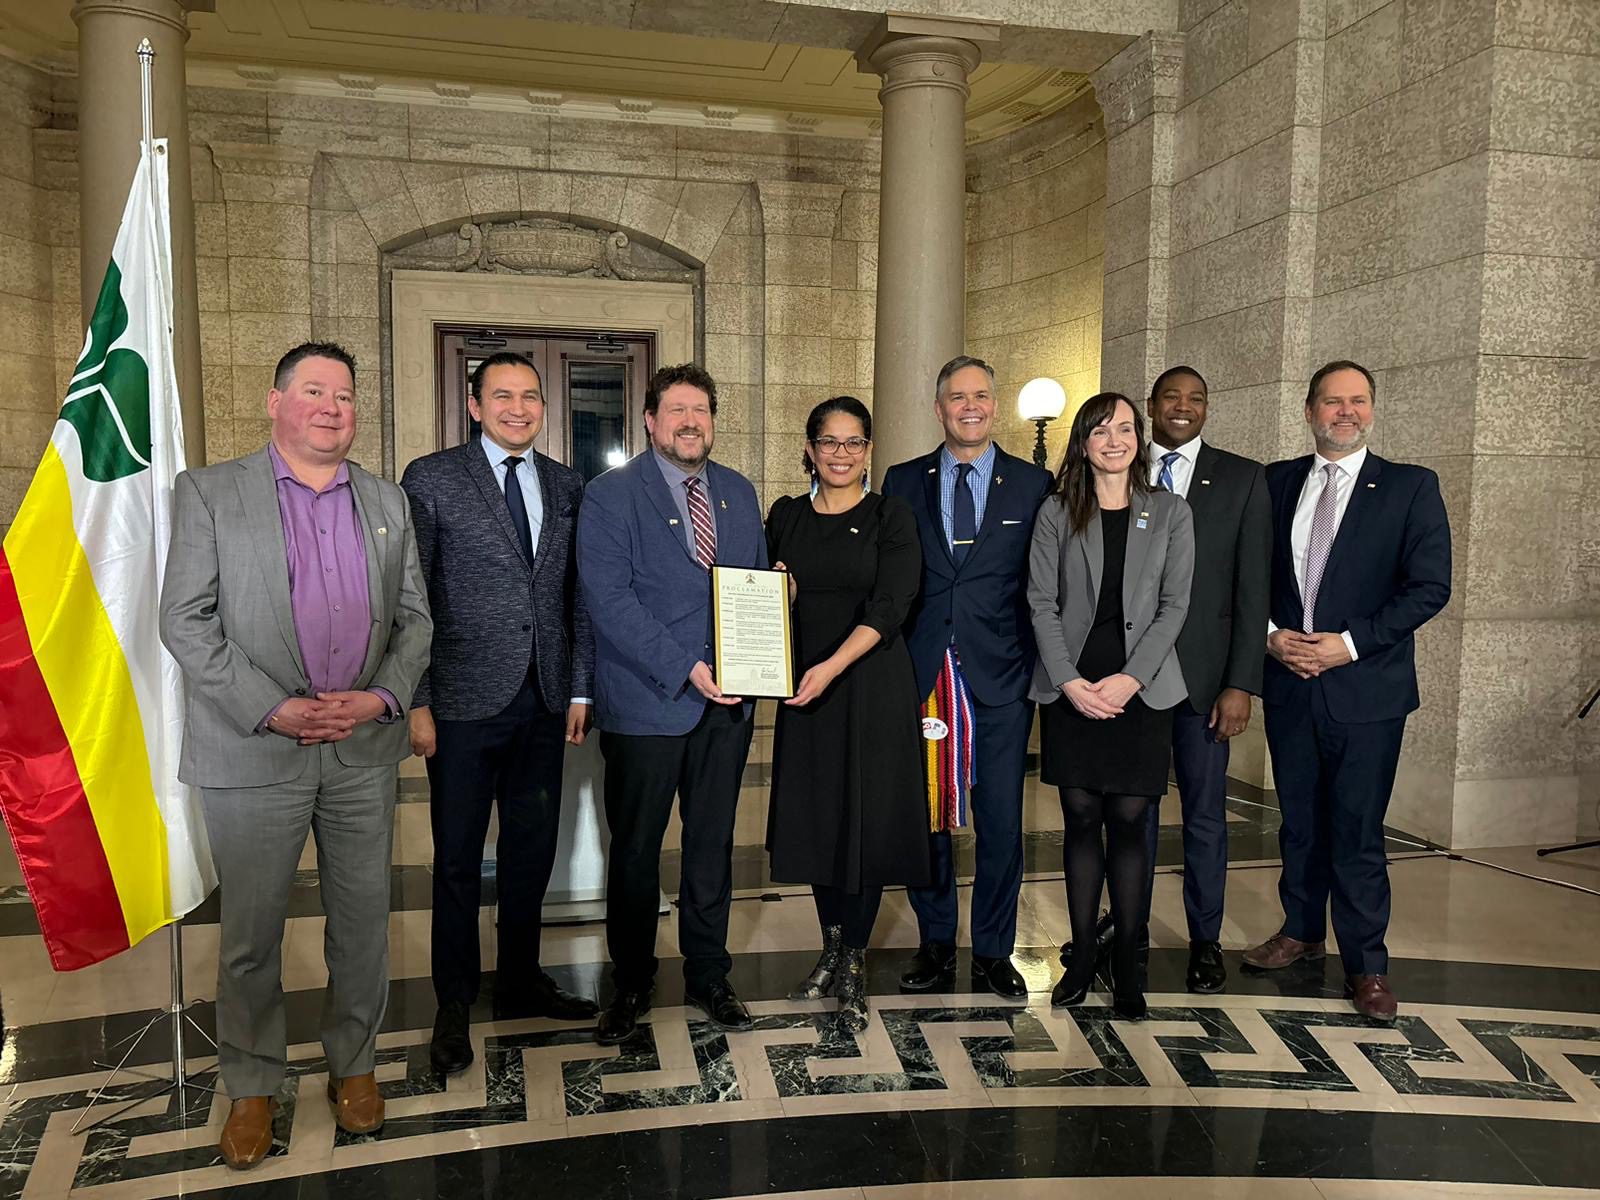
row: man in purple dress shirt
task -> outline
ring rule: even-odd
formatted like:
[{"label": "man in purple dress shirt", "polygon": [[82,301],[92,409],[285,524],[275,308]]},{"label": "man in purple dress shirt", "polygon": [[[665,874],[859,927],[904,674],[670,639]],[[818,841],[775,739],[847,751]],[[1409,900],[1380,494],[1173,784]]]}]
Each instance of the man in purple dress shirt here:
[{"label": "man in purple dress shirt", "polygon": [[219,1148],[229,1166],[253,1166],[271,1149],[275,1098],[285,1078],[286,1026],[281,976],[281,944],[291,885],[309,832],[316,838],[329,981],[321,1030],[328,1066],[328,1096],[342,1129],[371,1133],[383,1122],[383,1103],[373,1075],[375,1039],[387,1002],[389,882],[396,766],[409,752],[405,711],[427,662],[432,628],[407,501],[399,488],[346,461],[355,433],[354,360],[337,345],[308,342],[281,358],[267,402],[272,441],[253,455],[183,473],[175,483],[172,541],[162,595],[161,635],[186,677],[190,693],[179,778],[201,788],[207,828],[222,890],[217,1017],[220,1070],[232,1105]]}]

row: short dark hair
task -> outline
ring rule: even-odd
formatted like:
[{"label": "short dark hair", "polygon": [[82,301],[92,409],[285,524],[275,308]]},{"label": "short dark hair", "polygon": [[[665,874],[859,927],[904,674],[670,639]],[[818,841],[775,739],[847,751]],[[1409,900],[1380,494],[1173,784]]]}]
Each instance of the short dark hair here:
[{"label": "short dark hair", "polygon": [[[872,435],[872,424],[871,413],[858,398],[848,395],[837,395],[816,405],[807,418],[805,434],[807,443],[814,443],[821,434],[822,428],[829,416],[839,413],[856,418],[862,425],[864,437],[870,442]],[[802,454],[803,464],[808,474],[815,474],[815,466],[810,457]]]},{"label": "short dark hair", "polygon": [[1328,375],[1343,370],[1355,370],[1364,377],[1369,387],[1369,392],[1372,402],[1376,404],[1377,390],[1374,376],[1368,369],[1353,360],[1342,359],[1328,362],[1318,369],[1311,377],[1304,406],[1309,409],[1314,403],[1319,386]]},{"label": "short dark hair", "polygon": [[995,373],[992,366],[980,358],[963,354],[957,356],[943,365],[938,373],[935,385],[935,399],[940,398],[945,385],[956,372],[967,367],[977,367],[983,370],[989,378],[991,389],[995,386]]},{"label": "short dark hair", "polygon": [[521,366],[532,370],[539,381],[542,391],[542,377],[536,367],[525,355],[512,351],[500,351],[482,360],[473,371],[469,383],[471,396],[480,401],[483,381],[490,369],[496,366]]},{"label": "short dark hair", "polygon": [[1192,367],[1180,364],[1167,369],[1157,376],[1151,388],[1150,395],[1151,402],[1156,399],[1165,383],[1171,378],[1178,375],[1190,375],[1199,381],[1204,391],[1209,395],[1209,386],[1203,375],[1199,371]]},{"label": "short dark hair", "polygon": [[715,416],[717,409],[717,394],[715,381],[705,369],[693,362],[660,367],[652,376],[647,386],[644,404],[644,412],[653,415],[658,411],[660,400],[665,390],[677,384],[687,384],[704,392],[708,398],[711,414]]},{"label": "short dark hair", "polygon": [[343,363],[351,373],[352,382],[356,373],[356,362],[353,355],[336,343],[308,341],[295,346],[282,356],[275,367],[273,387],[280,392],[286,388],[300,362],[313,357],[323,357]]}]

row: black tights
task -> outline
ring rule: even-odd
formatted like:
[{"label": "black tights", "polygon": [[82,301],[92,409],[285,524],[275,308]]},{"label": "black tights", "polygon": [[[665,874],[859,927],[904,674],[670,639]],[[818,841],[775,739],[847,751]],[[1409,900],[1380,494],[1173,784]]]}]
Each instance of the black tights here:
[{"label": "black tights", "polygon": [[[1139,990],[1138,956],[1149,914],[1144,905],[1151,864],[1148,860],[1146,821],[1151,797],[1101,792],[1063,786],[1061,794],[1065,828],[1064,867],[1073,945],[1070,973],[1073,987],[1087,986],[1094,973],[1097,911],[1103,884],[1108,882],[1115,929],[1113,972],[1119,991]],[[1102,825],[1106,836],[1102,846]]]},{"label": "black tights", "polygon": [[882,896],[882,886],[866,886],[857,894],[827,885],[813,885],[813,892],[820,923],[823,927],[838,925],[843,927],[843,943],[853,949],[866,949],[878,914]]}]

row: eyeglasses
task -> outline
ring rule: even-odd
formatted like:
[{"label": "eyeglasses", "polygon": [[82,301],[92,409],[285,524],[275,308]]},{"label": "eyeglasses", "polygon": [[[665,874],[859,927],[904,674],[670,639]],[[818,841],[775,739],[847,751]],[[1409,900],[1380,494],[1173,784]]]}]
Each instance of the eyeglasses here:
[{"label": "eyeglasses", "polygon": [[812,441],[812,445],[821,453],[832,454],[842,449],[851,457],[858,457],[864,454],[870,443],[868,439],[857,436],[842,440],[829,436],[823,436]]}]

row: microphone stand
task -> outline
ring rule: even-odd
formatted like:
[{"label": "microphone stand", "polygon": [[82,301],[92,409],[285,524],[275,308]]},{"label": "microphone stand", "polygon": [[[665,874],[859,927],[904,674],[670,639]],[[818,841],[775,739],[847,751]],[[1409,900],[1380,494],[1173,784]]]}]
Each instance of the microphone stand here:
[{"label": "microphone stand", "polygon": [[[1536,851],[1537,857],[1543,858],[1550,855],[1600,847],[1600,839],[1591,839],[1563,845],[1541,848]],[[1577,719],[1581,720],[1586,718],[1600,700],[1600,687],[1597,687],[1577,713]]]}]

